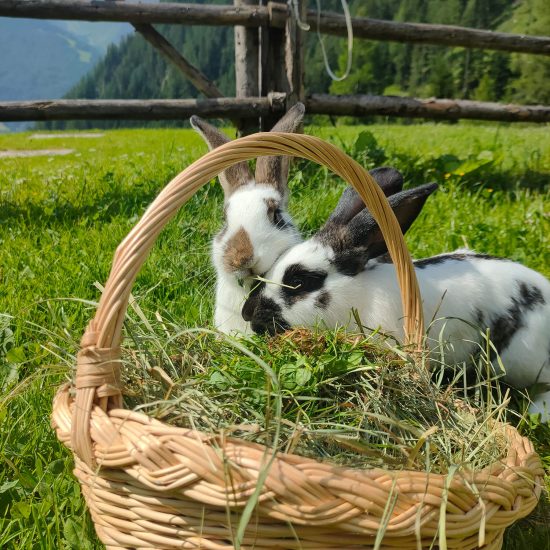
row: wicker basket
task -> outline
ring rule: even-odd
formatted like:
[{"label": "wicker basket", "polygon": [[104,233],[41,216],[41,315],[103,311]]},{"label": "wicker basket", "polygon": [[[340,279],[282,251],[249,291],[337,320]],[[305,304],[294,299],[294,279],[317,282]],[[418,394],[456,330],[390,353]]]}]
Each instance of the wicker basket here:
[{"label": "wicker basket", "polygon": [[543,470],[530,442],[509,425],[504,428],[509,441],[508,457],[477,473],[457,472],[454,476],[412,471],[356,470],[329,465],[295,455],[275,454],[260,445],[168,426],[143,414],[123,409],[120,381],[120,348],[122,327],[133,282],[163,226],[200,187],[234,163],[259,156],[282,154],[305,158],[328,167],[357,189],[381,228],[397,270],[402,294],[405,326],[410,342],[419,342],[423,329],[421,303],[413,267],[395,216],[378,186],[361,166],[332,145],[310,136],[269,132],[238,139],[213,150],[184,170],[162,191],[116,251],[113,267],[95,316],[82,338],[74,384],[61,387],[53,403],[53,424],[59,439],[75,453],[75,470],[99,536],[109,549],[191,548],[220,549],[233,548],[365,548],[413,550],[424,548],[500,549],[505,528],[534,509],[541,492]]}]

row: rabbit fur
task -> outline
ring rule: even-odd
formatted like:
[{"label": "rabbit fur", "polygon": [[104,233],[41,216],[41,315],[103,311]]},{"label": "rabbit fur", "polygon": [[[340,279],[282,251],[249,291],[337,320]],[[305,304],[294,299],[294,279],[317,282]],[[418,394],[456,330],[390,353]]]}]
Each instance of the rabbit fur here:
[{"label": "rabbit fur", "polygon": [[[415,261],[414,265],[422,297],[424,315],[428,329],[427,345],[434,351],[443,352],[446,365],[467,361],[480,350],[486,328],[505,369],[503,379],[515,388],[538,388],[539,394],[534,396],[531,412],[542,412],[546,422],[550,416],[550,282],[542,275],[518,263],[462,249],[453,252]],[[243,306],[242,314],[256,332],[275,333],[296,325],[313,327],[320,322],[329,327],[355,326],[350,309],[356,308],[363,325],[373,328],[380,328],[400,341],[404,338],[401,299],[394,265],[382,255],[387,251],[380,230],[367,210],[358,206],[359,195],[347,188],[335,210],[326,223],[312,238],[289,249],[279,258],[265,276],[272,284],[259,283]],[[408,229],[437,185],[427,184],[392,195],[389,200],[404,233]]]}]

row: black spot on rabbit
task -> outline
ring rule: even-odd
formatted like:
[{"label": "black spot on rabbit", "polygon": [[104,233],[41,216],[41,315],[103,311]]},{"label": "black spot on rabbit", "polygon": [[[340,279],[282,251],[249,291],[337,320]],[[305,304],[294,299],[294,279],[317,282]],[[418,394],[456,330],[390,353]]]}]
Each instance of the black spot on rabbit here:
[{"label": "black spot on rabbit", "polygon": [[533,309],[539,305],[543,305],[546,303],[540,289],[532,285],[528,285],[523,282],[518,282],[520,293],[521,305],[529,310]]},{"label": "black spot on rabbit", "polygon": [[321,292],[315,301],[315,307],[316,307],[320,309],[327,309],[328,306],[331,300],[331,296],[329,292],[325,290]]},{"label": "black spot on rabbit", "polygon": [[502,315],[498,317],[492,322],[490,332],[492,341],[499,355],[509,346],[510,342],[517,331],[521,328],[525,326],[525,313],[545,304],[544,298],[540,289],[532,285],[529,285],[524,282],[518,281],[518,291],[517,295],[512,297],[512,303],[506,312]]},{"label": "black spot on rabbit", "polygon": [[449,261],[462,261],[470,259],[493,259],[507,261],[507,260],[485,254],[471,253],[453,253],[449,254],[444,254],[424,259],[414,261],[414,268],[423,269],[429,266],[437,265]]},{"label": "black spot on rabbit", "polygon": [[481,330],[485,330],[485,318],[483,313],[480,309],[476,309],[475,314],[476,324],[477,322],[477,327]]},{"label": "black spot on rabbit", "polygon": [[294,227],[290,221],[285,218],[279,202],[273,199],[265,199],[265,203],[267,204],[267,214],[269,219],[274,226],[279,229],[283,230]]},{"label": "black spot on rabbit", "polygon": [[310,293],[321,289],[327,276],[327,272],[320,270],[309,270],[300,264],[293,264],[286,269],[282,280],[283,284],[281,291],[286,305],[290,306],[306,296]]}]

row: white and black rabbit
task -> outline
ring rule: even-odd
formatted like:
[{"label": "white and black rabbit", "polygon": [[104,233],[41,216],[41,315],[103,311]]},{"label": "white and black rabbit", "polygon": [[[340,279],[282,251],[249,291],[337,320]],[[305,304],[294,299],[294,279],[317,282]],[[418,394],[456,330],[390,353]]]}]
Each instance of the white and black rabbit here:
[{"label": "white and black rabbit", "polygon": [[[480,333],[489,327],[491,339],[505,367],[504,381],[517,388],[539,387],[531,411],[544,413],[545,420],[549,419],[550,402],[550,282],[542,275],[518,263],[463,250],[414,261],[423,302],[424,317],[430,326],[428,344],[433,348],[445,342],[445,357],[448,364],[466,361],[478,350],[482,337]],[[355,191],[347,189],[334,212],[316,235],[288,250],[264,277],[273,284],[258,284],[244,305],[242,314],[256,332],[277,332],[296,325],[313,327],[320,322],[327,327],[354,326],[351,308],[357,309],[362,323],[371,328],[380,328],[400,341],[403,337],[403,313],[395,269],[382,254],[387,251],[379,228]],[[420,212],[429,195],[437,188],[437,184],[428,184],[392,195],[389,200],[404,233]]]},{"label": "white and black rabbit", "polygon": [[[283,252],[302,240],[287,211],[289,157],[258,157],[254,177],[246,161],[236,164],[219,175],[224,194],[224,225],[212,242],[212,258],[216,273],[216,290],[214,323],[219,330],[226,333],[236,331],[246,333],[250,325],[241,317],[241,309],[248,292],[242,282],[251,276],[266,272]],[[228,136],[196,116],[190,118],[191,126],[201,134],[211,150],[229,141]],[[302,123],[305,109],[303,104],[297,103],[281,118],[271,131],[296,132]]]}]

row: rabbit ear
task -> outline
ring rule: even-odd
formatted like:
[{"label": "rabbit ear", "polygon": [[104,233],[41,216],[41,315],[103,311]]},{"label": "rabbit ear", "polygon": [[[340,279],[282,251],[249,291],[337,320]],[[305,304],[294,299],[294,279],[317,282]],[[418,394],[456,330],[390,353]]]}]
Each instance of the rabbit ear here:
[{"label": "rabbit ear", "polygon": [[[334,262],[338,270],[344,274],[353,276],[362,271],[368,260],[379,256],[388,251],[379,226],[365,207],[346,225],[324,227],[318,234],[322,242],[332,247],[335,253]],[[404,234],[408,230],[421,211],[427,199],[438,187],[436,183],[429,183],[409,190],[403,191],[389,197],[389,202]]]},{"label": "rabbit ear", "polygon": [[[400,192],[389,197],[389,203],[399,223],[402,233],[405,234],[420,213],[427,199],[439,186],[435,183],[428,183],[415,188]],[[355,245],[365,247],[368,253],[367,259],[376,257],[387,252],[387,247],[379,227],[370,213],[365,209],[348,224],[348,230]]]},{"label": "rabbit ear", "polygon": [[386,196],[387,197],[391,196],[401,191],[402,191],[404,182],[402,174],[395,168],[385,166],[373,169],[369,173],[376,181],[383,191]]},{"label": "rabbit ear", "polygon": [[[253,176],[247,162],[239,162],[219,174],[219,179],[223,189],[226,200],[239,187],[253,181]],[[192,116],[190,119],[191,126],[201,135],[208,145],[210,151],[230,141],[228,137],[217,129],[197,116]]]},{"label": "rabbit ear", "polygon": [[[285,156],[265,156],[257,158],[255,178],[257,183],[272,185],[278,189],[285,200],[288,194],[288,189],[287,184],[290,161],[289,157]],[[298,131],[303,121],[305,110],[305,106],[301,103],[296,103],[276,124],[271,131],[274,132],[286,132],[293,133]]]},{"label": "rabbit ear", "polygon": [[[344,191],[336,207],[327,220],[326,224],[335,224],[339,225],[346,224],[362,210],[365,208],[365,204],[356,190],[349,185]],[[396,169],[389,167],[381,167],[372,170],[369,172],[381,188],[386,196],[390,196],[402,190],[403,184],[403,178],[401,173]]]}]

